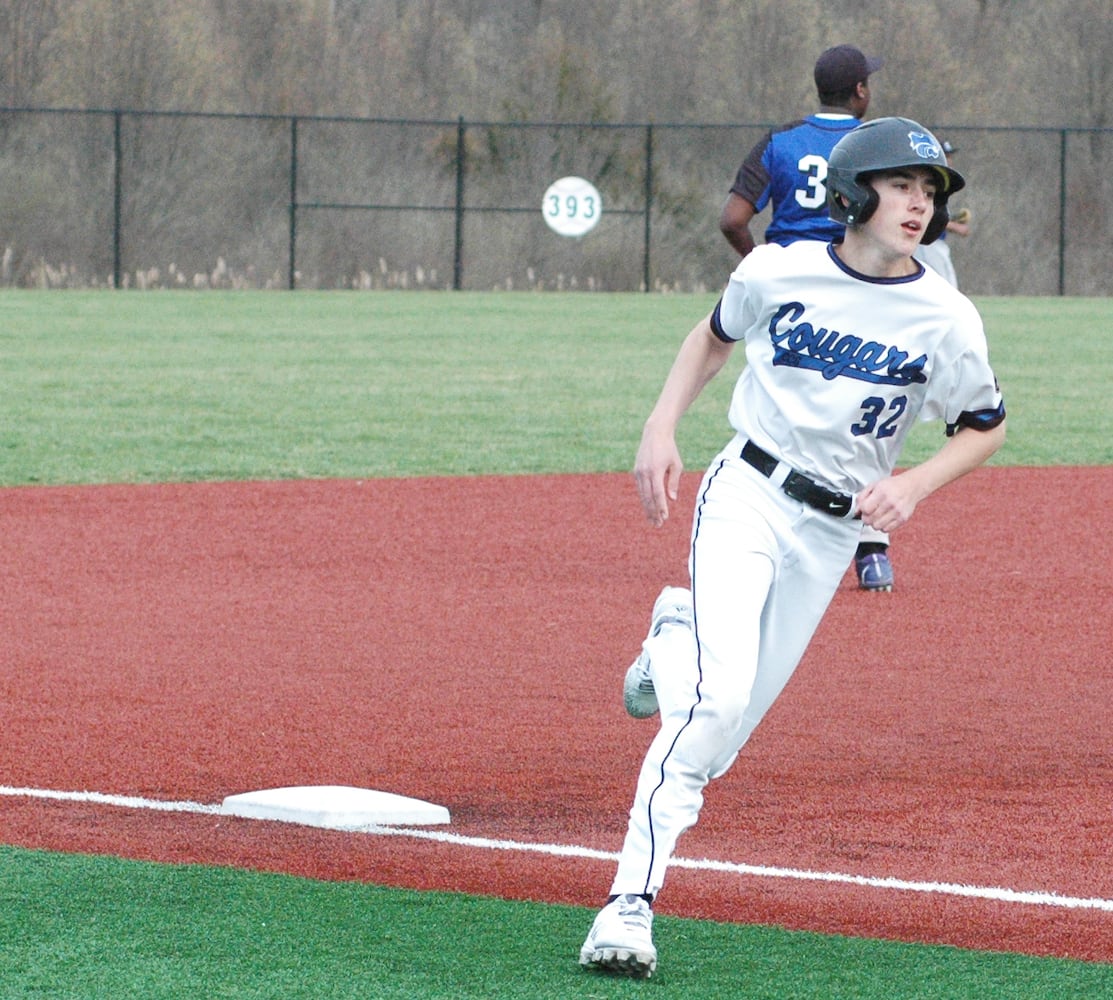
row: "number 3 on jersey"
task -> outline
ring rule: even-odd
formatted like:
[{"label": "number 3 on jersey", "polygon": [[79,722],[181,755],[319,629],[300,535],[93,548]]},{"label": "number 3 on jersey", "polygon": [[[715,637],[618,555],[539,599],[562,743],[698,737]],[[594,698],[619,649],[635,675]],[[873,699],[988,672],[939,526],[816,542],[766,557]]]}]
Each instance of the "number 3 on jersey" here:
[{"label": "number 3 on jersey", "polygon": [[851,426],[851,433],[856,436],[876,434],[879,439],[890,437],[896,433],[896,423],[907,407],[908,399],[904,396],[898,396],[887,403],[882,397],[869,397],[862,401],[862,419]]},{"label": "number 3 on jersey", "polygon": [[809,154],[802,157],[798,163],[798,170],[806,177],[805,186],[795,191],[795,197],[798,204],[802,207],[808,209],[818,209],[826,205],[826,193],[825,182],[828,170],[828,165],[826,159],[816,154]]}]

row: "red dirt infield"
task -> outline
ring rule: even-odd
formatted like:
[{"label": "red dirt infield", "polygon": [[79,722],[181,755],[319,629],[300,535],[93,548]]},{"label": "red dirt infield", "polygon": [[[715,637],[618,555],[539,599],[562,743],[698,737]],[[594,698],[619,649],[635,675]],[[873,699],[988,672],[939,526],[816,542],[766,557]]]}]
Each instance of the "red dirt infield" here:
[{"label": "red dirt infield", "polygon": [[[447,805],[457,835],[618,851],[637,767],[655,724],[628,719],[621,706],[621,677],[642,639],[651,604],[663,583],[682,583],[695,472],[669,525],[657,532],[642,520],[629,475],[605,475],[0,489],[0,722],[4,735],[0,785],[214,803],[236,792],[294,784],[347,784],[398,792]],[[798,673],[729,774],[711,785],[700,824],[680,841],[680,857],[1113,901],[1113,779],[1110,533],[1111,468],[982,469],[929,500],[894,540],[895,593],[861,594],[848,574]],[[7,796],[0,798],[0,842],[27,847],[239,866],[321,877],[597,906],[609,886],[614,862],[206,816]],[[1113,962],[1113,912],[1104,907],[1039,905],[870,886],[674,868],[658,905],[662,913]]]}]

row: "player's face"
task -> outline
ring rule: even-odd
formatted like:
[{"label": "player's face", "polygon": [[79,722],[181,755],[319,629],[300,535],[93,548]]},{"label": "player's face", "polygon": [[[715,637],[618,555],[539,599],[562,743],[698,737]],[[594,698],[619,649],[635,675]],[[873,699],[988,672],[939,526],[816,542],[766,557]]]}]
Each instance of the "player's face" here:
[{"label": "player's face", "polygon": [[869,182],[878,193],[879,201],[876,211],[862,228],[879,250],[886,251],[896,256],[910,256],[915,251],[934,212],[934,198],[939,182],[935,172],[925,167],[913,167],[876,175]]}]

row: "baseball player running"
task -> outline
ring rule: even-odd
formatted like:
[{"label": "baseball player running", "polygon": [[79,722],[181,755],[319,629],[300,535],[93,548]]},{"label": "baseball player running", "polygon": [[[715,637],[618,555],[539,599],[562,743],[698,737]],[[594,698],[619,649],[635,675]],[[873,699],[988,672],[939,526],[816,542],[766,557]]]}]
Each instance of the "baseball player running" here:
[{"label": "baseball player running", "polygon": [[[829,211],[848,228],[841,242],[759,246],[739,263],[717,305],[685,338],[643,431],[634,471],[639,497],[649,522],[660,527],[676,500],[682,465],[674,434],[682,415],[740,342],[748,361],[736,385],[728,414],[736,434],[707,470],[696,498],[689,554],[690,588],[666,587],[654,606],[649,634],[626,677],[625,696],[631,715],[660,714],[660,728],[645,755],[609,900],[598,914],[580,951],[581,965],[647,978],[657,966],[651,909],[680,835],[697,821],[708,781],[725,773],[790,678],[853,557],[863,523],[890,532],[903,526],[924,498],[985,462],[1005,440],[1005,410],[989,360],[980,316],[968,298],[911,257],[918,244],[935,238],[947,221],[947,200],[965,184],[929,131],[907,118],[884,118],[863,124],[838,142],[828,162]],[[892,474],[909,428],[915,419],[940,419],[946,424],[947,440],[931,458],[897,475]]]}]

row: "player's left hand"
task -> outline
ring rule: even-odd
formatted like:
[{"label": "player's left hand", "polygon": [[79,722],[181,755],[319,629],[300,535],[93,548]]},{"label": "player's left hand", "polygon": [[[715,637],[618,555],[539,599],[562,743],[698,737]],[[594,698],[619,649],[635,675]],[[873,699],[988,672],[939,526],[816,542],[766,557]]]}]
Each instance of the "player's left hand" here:
[{"label": "player's left hand", "polygon": [[914,494],[914,490],[907,488],[912,485],[910,480],[907,484],[901,482],[902,476],[891,476],[875,482],[857,495],[857,508],[864,523],[879,531],[890,533],[907,523],[915,509],[918,499]]}]

